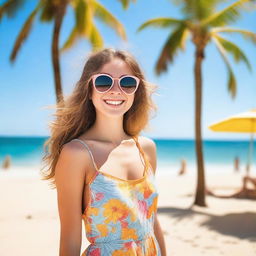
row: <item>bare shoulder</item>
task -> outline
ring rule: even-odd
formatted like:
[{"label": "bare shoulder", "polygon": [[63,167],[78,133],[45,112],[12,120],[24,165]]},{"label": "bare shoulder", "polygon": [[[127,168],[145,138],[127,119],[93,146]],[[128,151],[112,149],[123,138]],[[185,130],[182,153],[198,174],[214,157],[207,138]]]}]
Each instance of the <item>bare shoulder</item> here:
[{"label": "bare shoulder", "polygon": [[72,141],[67,143],[62,146],[58,160],[55,169],[55,178],[57,191],[58,205],[59,214],[61,222],[61,235],[68,238],[71,234],[74,240],[80,241],[81,229],[81,215],[83,211],[82,205],[83,193],[87,175],[86,175],[89,157],[86,149],[82,149],[83,145],[76,141]]},{"label": "bare shoulder", "polygon": [[155,140],[153,140],[150,138],[143,136],[139,136],[138,139],[139,139],[139,143],[144,147],[142,148],[148,150],[152,150],[156,149],[156,145],[154,141]]},{"label": "bare shoulder", "polygon": [[73,163],[75,164],[77,163],[77,162],[83,165],[85,165],[90,159],[90,155],[88,151],[83,144],[82,144],[78,141],[71,141],[67,143],[62,146],[60,157],[64,158],[68,161],[77,161]]},{"label": "bare shoulder", "polygon": [[68,178],[71,174],[73,178],[77,177],[79,179],[84,180],[86,177],[86,173],[89,169],[90,157],[90,155],[88,151],[85,147],[84,145],[77,141],[71,141],[65,144],[64,144],[62,148],[57,162],[55,171],[56,177],[60,176]]},{"label": "bare shoulder", "polygon": [[154,172],[156,171],[157,159],[156,153],[157,151],[156,145],[154,141],[150,138],[143,136],[139,136],[138,138],[139,142],[143,149],[143,150],[147,156],[149,160]]}]

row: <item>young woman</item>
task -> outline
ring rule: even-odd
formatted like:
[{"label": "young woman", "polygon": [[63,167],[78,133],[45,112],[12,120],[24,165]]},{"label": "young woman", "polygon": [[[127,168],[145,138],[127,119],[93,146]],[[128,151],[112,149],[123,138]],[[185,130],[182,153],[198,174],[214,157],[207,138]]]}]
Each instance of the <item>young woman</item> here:
[{"label": "young woman", "polygon": [[59,104],[56,113],[56,119],[51,126],[51,136],[44,146],[48,148],[48,153],[44,158],[49,167],[43,178],[52,180],[52,185],[57,188],[58,205],[61,228],[60,237],[60,256],[79,256],[81,248],[82,220],[83,219],[87,238],[90,243],[82,255],[95,256],[107,256],[132,255],[145,256],[166,255],[163,234],[157,216],[157,203],[158,195],[155,184],[156,156],[156,144],[150,139],[138,135],[147,126],[151,109],[156,109],[150,97],[155,87],[146,82],[138,64],[132,56],[126,52],[112,49],[105,49],[90,55],[85,65],[82,75],[73,92],[65,101]]}]

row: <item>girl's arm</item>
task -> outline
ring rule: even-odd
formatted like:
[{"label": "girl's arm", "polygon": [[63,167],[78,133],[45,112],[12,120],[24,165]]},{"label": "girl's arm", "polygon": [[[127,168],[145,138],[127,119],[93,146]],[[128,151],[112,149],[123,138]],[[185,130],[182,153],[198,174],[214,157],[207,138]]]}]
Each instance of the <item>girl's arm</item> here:
[{"label": "girl's arm", "polygon": [[82,232],[82,206],[83,190],[85,179],[86,160],[87,158],[83,151],[79,147],[76,143],[70,142],[63,146],[55,169],[55,177],[57,192],[58,207],[60,222],[60,233],[59,256],[80,256]]},{"label": "girl's arm", "polygon": [[[144,149],[149,159],[151,165],[154,171],[154,173],[156,172],[157,160],[157,154],[156,145],[154,141],[148,138],[144,137]],[[167,256],[165,243],[164,239],[163,232],[160,225],[159,221],[156,214],[155,218],[154,227],[154,233],[158,242],[161,251],[161,255],[163,256]]]},{"label": "girl's arm", "polygon": [[163,232],[160,225],[159,221],[157,217],[157,215],[155,216],[154,229],[154,233],[158,242],[161,252],[161,256],[165,256],[167,255],[166,250],[165,242],[164,239]]}]

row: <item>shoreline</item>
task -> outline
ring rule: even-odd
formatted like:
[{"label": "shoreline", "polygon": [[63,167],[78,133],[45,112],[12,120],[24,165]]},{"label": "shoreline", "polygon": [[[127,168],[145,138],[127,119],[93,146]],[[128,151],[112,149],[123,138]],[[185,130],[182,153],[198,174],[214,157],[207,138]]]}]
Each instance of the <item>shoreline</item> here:
[{"label": "shoreline", "polygon": [[[207,174],[216,174],[214,173],[223,174],[228,174],[235,173],[233,164],[219,164],[215,163],[213,164],[205,163],[204,166],[206,175]],[[13,173],[13,174],[17,173],[18,175],[22,173],[38,173],[40,168],[42,167],[41,165],[27,166],[15,166],[17,165],[7,168],[9,169],[3,169],[0,165],[0,176],[2,172],[3,173]],[[176,175],[182,166],[179,164],[173,164],[159,163],[161,164],[157,164],[157,173],[160,174],[165,174]],[[191,164],[187,163],[186,165],[187,173],[188,175],[192,175],[197,172],[197,167],[195,164]],[[240,165],[240,170],[236,173],[240,173],[245,174],[246,170],[245,169],[245,165]],[[255,164],[251,166],[251,168],[250,173],[256,175],[256,166]]]}]

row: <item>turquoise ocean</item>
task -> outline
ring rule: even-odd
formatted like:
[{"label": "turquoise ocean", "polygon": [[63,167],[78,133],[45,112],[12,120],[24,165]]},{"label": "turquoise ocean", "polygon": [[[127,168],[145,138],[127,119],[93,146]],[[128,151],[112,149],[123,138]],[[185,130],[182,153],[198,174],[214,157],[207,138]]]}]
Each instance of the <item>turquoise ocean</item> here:
[{"label": "turquoise ocean", "polygon": [[[30,167],[35,168],[42,165],[41,161],[43,154],[43,145],[47,138],[48,137],[14,137],[0,136],[0,162],[1,166],[6,155],[11,156],[11,166],[23,169],[26,168],[31,169]],[[157,166],[163,171],[176,172],[180,165],[180,160],[185,159],[188,166],[195,166],[196,161],[195,154],[195,141],[187,139],[165,139],[151,138],[155,141],[157,148]],[[203,144],[205,164],[207,166],[228,166],[232,168],[235,156],[239,158],[241,167],[245,168],[245,166],[247,159],[249,145],[249,141],[242,140],[240,141],[233,141],[229,140],[225,141],[215,140],[204,140]],[[255,169],[256,151],[256,144],[254,141],[254,149],[255,147],[253,158]]]}]

